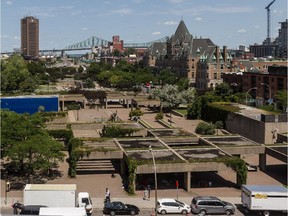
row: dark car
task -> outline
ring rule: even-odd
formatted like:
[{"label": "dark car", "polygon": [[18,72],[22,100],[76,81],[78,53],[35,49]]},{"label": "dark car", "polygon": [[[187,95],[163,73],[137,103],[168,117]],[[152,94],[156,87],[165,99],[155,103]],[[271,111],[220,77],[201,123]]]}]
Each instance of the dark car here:
[{"label": "dark car", "polygon": [[134,215],[139,213],[139,208],[133,205],[127,204],[121,203],[123,202],[116,201],[114,202],[112,202],[105,204],[103,211],[104,214],[108,214],[112,216],[115,215]]},{"label": "dark car", "polygon": [[24,206],[23,204],[18,203],[14,203],[12,206],[13,210],[13,214],[28,215],[39,215],[40,208],[42,207],[46,207],[48,206],[38,205],[28,205]]}]

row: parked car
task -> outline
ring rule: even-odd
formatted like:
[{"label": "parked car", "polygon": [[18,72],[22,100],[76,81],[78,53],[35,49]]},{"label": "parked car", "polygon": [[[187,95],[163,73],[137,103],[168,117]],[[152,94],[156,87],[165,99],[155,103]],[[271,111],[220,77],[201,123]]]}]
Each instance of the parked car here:
[{"label": "parked car", "polygon": [[185,215],[191,212],[190,206],[182,202],[175,199],[165,198],[167,199],[159,199],[157,202],[157,212],[163,215],[167,213],[179,213]]},{"label": "parked car", "polygon": [[40,208],[46,207],[48,206],[40,205],[28,205],[24,206],[23,204],[18,203],[14,203],[12,206],[13,210],[13,214],[26,215],[39,215]]},{"label": "parked car", "polygon": [[202,214],[200,215],[211,214],[223,214],[230,215],[235,213],[236,207],[234,204],[220,200],[219,198],[210,196],[197,196],[199,197],[194,197],[191,202],[191,209],[193,213]]},{"label": "parked car", "polygon": [[112,216],[117,215],[135,215],[139,213],[140,211],[140,210],[137,206],[128,204],[125,204],[119,201],[113,201],[115,202],[106,203],[104,207],[103,212],[104,214],[108,214]]}]

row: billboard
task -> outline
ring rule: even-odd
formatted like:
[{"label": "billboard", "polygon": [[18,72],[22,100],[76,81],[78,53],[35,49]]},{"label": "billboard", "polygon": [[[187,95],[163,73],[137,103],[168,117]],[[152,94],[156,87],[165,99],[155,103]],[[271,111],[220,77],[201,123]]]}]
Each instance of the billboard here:
[{"label": "billboard", "polygon": [[1,109],[7,109],[11,111],[13,111],[19,114],[27,113],[32,114],[38,112],[40,107],[42,107],[42,111],[49,112],[58,112],[59,108],[59,96],[57,95],[28,95],[30,96],[25,96],[5,97],[1,97],[0,99],[0,103]]}]

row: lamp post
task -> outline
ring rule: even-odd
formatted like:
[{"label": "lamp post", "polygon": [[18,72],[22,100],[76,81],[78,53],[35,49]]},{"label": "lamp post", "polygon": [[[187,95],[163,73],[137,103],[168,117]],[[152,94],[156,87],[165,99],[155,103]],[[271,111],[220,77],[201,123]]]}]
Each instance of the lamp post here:
[{"label": "lamp post", "polygon": [[150,144],[149,149],[150,153],[151,151],[153,162],[154,168],[155,184],[155,206],[154,213],[155,211],[155,216],[157,216],[157,180],[156,167],[154,155],[153,150]]},{"label": "lamp post", "polygon": [[257,87],[252,87],[254,88],[250,88],[246,93],[246,107],[248,104],[248,99],[247,101],[248,94],[251,90],[255,89],[256,91]]},{"label": "lamp post", "polygon": [[269,99],[271,99],[271,89],[270,85],[269,85],[265,83],[261,83],[261,85],[266,85],[269,89]]}]

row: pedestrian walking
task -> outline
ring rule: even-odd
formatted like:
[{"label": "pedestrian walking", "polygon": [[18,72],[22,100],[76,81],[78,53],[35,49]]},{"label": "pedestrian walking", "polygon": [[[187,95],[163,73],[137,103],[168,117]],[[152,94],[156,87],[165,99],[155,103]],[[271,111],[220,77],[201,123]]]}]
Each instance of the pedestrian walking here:
[{"label": "pedestrian walking", "polygon": [[148,189],[146,188],[145,187],[144,194],[144,198],[142,199],[147,200],[149,201],[148,193]]},{"label": "pedestrian walking", "polygon": [[106,189],[105,194],[105,203],[110,203],[110,191],[107,187]]}]

